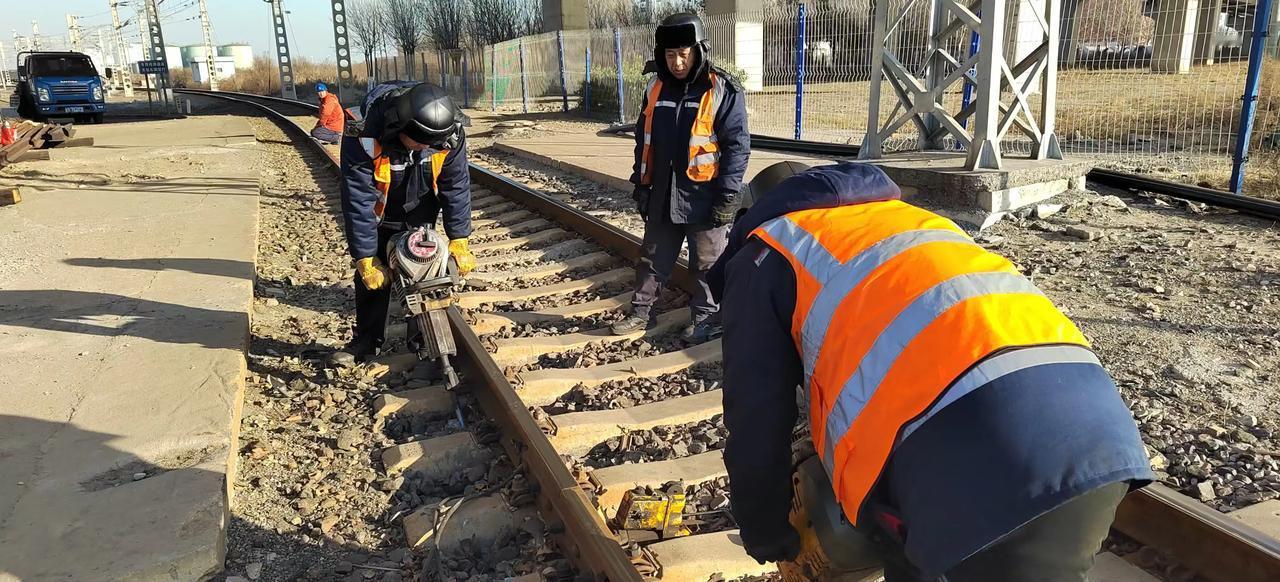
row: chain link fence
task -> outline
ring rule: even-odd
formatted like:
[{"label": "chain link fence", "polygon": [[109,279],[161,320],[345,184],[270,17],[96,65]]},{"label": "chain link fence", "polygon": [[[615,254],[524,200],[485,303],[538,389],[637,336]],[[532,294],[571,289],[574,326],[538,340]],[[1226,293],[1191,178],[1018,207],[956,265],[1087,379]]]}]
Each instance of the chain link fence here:
[{"label": "chain link fence", "polygon": [[[1225,189],[1238,134],[1251,45],[1254,40],[1256,3],[1119,0],[1061,0],[1056,130],[1066,155],[1092,158],[1100,165]],[[715,60],[740,78],[748,92],[749,124],[755,134],[843,144],[859,144],[866,130],[872,61],[874,0],[837,0],[803,5],[785,0],[766,4],[762,11],[703,16]],[[643,95],[645,63],[653,58],[653,26],[642,25],[535,35],[490,46],[425,54],[429,71],[444,70],[443,83],[454,97],[476,107],[508,112],[569,111],[607,121],[634,121]],[[1275,63],[1277,44],[1274,34],[1264,45],[1253,138],[1248,190],[1275,189],[1280,145],[1280,74]],[[889,21],[896,24],[886,42],[900,63],[915,75],[924,79],[928,63],[930,1],[890,0]],[[1007,0],[1006,53],[1012,66],[1040,44],[1044,1]],[[961,62],[977,48],[977,35],[962,27],[938,43]],[[886,145],[890,151],[916,147],[916,125],[906,122]],[[960,83],[942,96],[943,105],[955,113],[972,97]],[[881,125],[897,114],[897,97],[886,84],[880,102]],[[1008,156],[1027,152],[1030,142],[1012,129],[1002,143]],[[1030,95],[1030,107],[1039,107],[1039,92]]]}]

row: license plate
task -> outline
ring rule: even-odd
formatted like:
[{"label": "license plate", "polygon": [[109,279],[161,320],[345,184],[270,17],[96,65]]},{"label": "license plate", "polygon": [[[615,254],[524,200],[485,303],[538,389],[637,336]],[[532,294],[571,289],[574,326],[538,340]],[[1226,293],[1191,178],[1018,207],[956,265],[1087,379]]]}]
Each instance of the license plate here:
[{"label": "license plate", "polygon": [[84,108],[82,107],[67,107],[65,112],[72,113],[80,113],[84,112]]}]

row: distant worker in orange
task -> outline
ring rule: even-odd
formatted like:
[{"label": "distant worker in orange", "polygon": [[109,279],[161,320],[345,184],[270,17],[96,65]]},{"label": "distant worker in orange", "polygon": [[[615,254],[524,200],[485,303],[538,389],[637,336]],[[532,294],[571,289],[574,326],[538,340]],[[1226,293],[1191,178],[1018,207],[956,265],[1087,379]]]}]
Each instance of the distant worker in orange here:
[{"label": "distant worker in orange", "polygon": [[328,144],[335,144],[340,141],[344,128],[344,120],[342,108],[337,97],[329,93],[325,83],[317,83],[316,88],[320,108],[318,113],[319,121],[310,133],[312,137],[321,142]]}]

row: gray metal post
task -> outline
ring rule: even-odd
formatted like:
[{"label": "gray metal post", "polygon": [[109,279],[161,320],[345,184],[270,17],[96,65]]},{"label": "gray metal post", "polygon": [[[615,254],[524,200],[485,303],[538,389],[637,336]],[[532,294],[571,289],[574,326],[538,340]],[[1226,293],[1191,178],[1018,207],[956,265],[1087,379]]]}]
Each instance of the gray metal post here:
[{"label": "gray metal post", "polygon": [[489,74],[491,89],[490,94],[491,110],[496,112],[497,94],[497,80],[496,57],[496,45],[490,45],[490,61]]},{"label": "gray metal post", "polygon": [[588,41],[585,51],[585,76],[583,101],[585,113],[589,116],[591,111],[591,97],[592,81],[591,77],[592,61],[590,39]]},{"label": "gray metal post", "polygon": [[973,136],[966,163],[968,169],[999,169],[1001,165],[1000,131],[999,127],[1001,80],[1004,44],[1006,0],[982,0],[978,60],[976,68],[977,84],[977,95]]},{"label": "gray metal post", "polygon": [[34,50],[38,51],[42,50],[42,46],[40,42],[40,36],[39,32],[38,23],[36,20],[32,20],[32,45]]},{"label": "gray metal post", "polygon": [[283,0],[269,0],[273,14],[273,25],[281,85],[281,96],[290,99],[297,99],[297,94],[294,82],[295,78],[290,55],[286,29],[285,12],[283,6]]},{"label": "gray metal post", "polygon": [[463,93],[464,107],[469,108],[470,106],[470,102],[468,66],[467,58],[468,50],[463,48],[460,55],[461,61],[461,66],[462,88]]},{"label": "gray metal post", "polygon": [[338,97],[340,102],[350,104],[354,96],[352,90],[354,79],[351,63],[351,57],[346,17],[345,0],[331,0],[331,8],[334,31],[334,38],[338,76]]},{"label": "gray metal post", "polygon": [[525,61],[525,55],[523,38],[518,41],[518,51],[521,89],[522,103],[522,109],[524,113],[528,113],[528,92],[526,72]]},{"label": "gray metal post", "polygon": [[873,18],[873,43],[868,111],[867,131],[858,153],[859,159],[877,159],[883,156],[882,141],[880,134],[880,111],[881,89],[884,76],[883,62],[887,32],[887,18],[889,1],[885,0],[877,0],[874,7]]},{"label": "gray metal post", "polygon": [[78,25],[78,21],[76,16],[69,13],[65,15],[68,29],[68,34],[71,47],[74,52],[83,52],[82,42]]},{"label": "gray metal post", "polygon": [[617,96],[618,106],[618,118],[620,123],[625,122],[625,97],[624,84],[623,61],[621,45],[621,37],[620,28],[614,27],[614,34],[615,61],[616,71]]},{"label": "gray metal post", "polygon": [[1040,138],[1034,145],[1031,158],[1036,159],[1064,159],[1055,129],[1057,73],[1060,54],[1060,44],[1062,0],[1044,0],[1045,12],[1044,16],[1048,26],[1045,32],[1045,41],[1047,53],[1045,57],[1046,63],[1041,79],[1040,126]]},{"label": "gray metal post", "polygon": [[567,79],[565,61],[565,55],[563,31],[556,31],[558,50],[559,72],[559,77],[562,88],[562,112],[568,112],[568,94]]},{"label": "gray metal post", "polygon": [[794,140],[801,140],[803,133],[803,106],[804,84],[806,49],[806,5],[801,1],[797,7],[795,59],[795,88],[796,94],[795,101]]},{"label": "gray metal post", "polygon": [[440,69],[440,74],[441,86],[447,93],[447,81],[446,66],[447,60],[444,51],[437,51],[437,53]]}]

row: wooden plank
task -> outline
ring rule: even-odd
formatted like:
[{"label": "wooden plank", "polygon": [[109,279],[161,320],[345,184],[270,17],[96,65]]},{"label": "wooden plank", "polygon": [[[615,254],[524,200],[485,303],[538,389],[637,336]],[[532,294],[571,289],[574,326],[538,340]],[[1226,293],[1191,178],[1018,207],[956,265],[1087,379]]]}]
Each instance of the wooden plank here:
[{"label": "wooden plank", "polygon": [[21,202],[20,188],[16,187],[0,187],[0,206],[14,205]]}]

